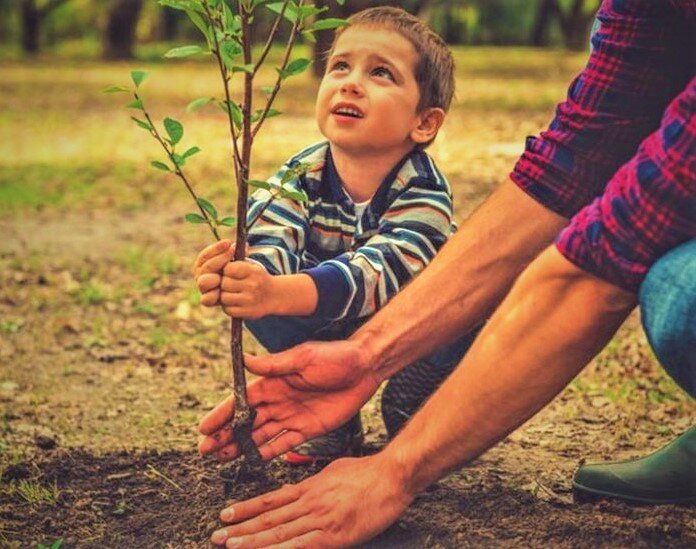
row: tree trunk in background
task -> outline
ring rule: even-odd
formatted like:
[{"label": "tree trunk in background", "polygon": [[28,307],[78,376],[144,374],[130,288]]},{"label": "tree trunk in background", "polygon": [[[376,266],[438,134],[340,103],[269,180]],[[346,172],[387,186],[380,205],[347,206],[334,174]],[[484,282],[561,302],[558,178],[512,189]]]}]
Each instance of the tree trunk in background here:
[{"label": "tree trunk in background", "polygon": [[39,50],[39,39],[42,22],[49,13],[68,0],[50,0],[41,7],[37,5],[36,0],[21,0],[20,10],[21,26],[22,30],[21,37],[22,50],[28,54],[36,54]]},{"label": "tree trunk in background", "polygon": [[163,5],[160,18],[161,39],[165,41],[172,42],[177,38],[181,12]]},{"label": "tree trunk in background", "polygon": [[570,8],[565,13],[557,0],[541,0],[531,35],[531,43],[536,46],[548,46],[548,31],[555,18],[558,22],[563,38],[566,47],[573,50],[582,50],[588,48],[589,30],[598,5],[597,0],[591,0],[586,9],[584,0],[575,0]]},{"label": "tree trunk in background", "polygon": [[36,54],[39,49],[39,45],[38,41],[41,17],[40,13],[33,0],[22,0],[21,7],[22,43],[22,48],[25,53],[32,54]]},{"label": "tree trunk in background", "polygon": [[116,60],[129,59],[133,57],[133,47],[135,39],[135,33],[138,19],[142,6],[142,0],[112,0],[109,7],[108,12],[106,26],[103,37],[103,58],[109,60]]}]

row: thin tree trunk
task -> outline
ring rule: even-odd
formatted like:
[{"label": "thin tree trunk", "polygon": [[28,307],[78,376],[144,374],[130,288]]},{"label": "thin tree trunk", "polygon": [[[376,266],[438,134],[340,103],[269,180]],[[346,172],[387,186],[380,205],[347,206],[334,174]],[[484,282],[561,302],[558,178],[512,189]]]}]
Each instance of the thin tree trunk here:
[{"label": "thin tree trunk", "polygon": [[133,49],[136,27],[142,6],[142,0],[114,0],[111,4],[108,13],[106,26],[103,38],[103,58],[109,60],[114,60],[129,59],[133,57]]},{"label": "thin tree trunk", "polygon": [[21,7],[22,44],[22,49],[25,53],[32,54],[38,53],[39,47],[39,34],[41,19],[41,14],[35,4],[34,0],[22,0]]}]

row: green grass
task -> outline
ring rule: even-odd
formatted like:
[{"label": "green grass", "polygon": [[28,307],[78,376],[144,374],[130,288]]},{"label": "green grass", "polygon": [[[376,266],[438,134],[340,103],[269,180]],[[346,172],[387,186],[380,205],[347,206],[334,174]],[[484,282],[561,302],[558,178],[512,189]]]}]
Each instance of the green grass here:
[{"label": "green grass", "polygon": [[23,479],[11,485],[10,492],[16,492],[23,500],[32,505],[38,504],[39,505],[45,504],[53,506],[57,503],[60,496],[60,490],[55,482],[51,485],[47,487],[42,485],[38,481]]},{"label": "green grass", "polygon": [[[185,125],[184,147],[198,145],[203,151],[187,164],[188,175],[201,194],[228,211],[233,198],[227,129],[222,113],[210,105],[195,113],[186,113],[183,107],[195,97],[220,95],[219,82],[213,67],[206,61],[163,63],[157,58],[170,44],[150,45],[137,62],[110,64],[92,60],[79,61],[67,50],[54,59],[40,58],[31,62],[8,61],[3,68],[3,84],[0,88],[0,214],[7,216],[30,212],[102,209],[136,212],[162,205],[174,213],[173,200],[181,217],[191,206],[180,181],[148,167],[151,160],[163,160],[159,145],[130,121],[125,96],[100,93],[109,85],[130,85],[129,70],[139,67],[152,73],[141,89],[144,99],[157,124],[166,116],[178,117]],[[585,55],[525,48],[458,48],[453,49],[457,65],[457,98],[450,113],[446,136],[432,147],[435,155],[447,151],[442,167],[448,173],[471,173],[471,161],[496,154],[488,149],[508,142],[521,143],[527,134],[540,130],[552,114],[555,103],[563,98],[570,78],[581,68]],[[264,179],[301,146],[321,138],[313,118],[313,99],[319,82],[306,74],[288,80],[275,105],[284,115],[269,121],[258,136],[251,176]],[[259,85],[269,84],[275,76],[271,66],[261,72]],[[498,128],[491,133],[491,120]]]}]

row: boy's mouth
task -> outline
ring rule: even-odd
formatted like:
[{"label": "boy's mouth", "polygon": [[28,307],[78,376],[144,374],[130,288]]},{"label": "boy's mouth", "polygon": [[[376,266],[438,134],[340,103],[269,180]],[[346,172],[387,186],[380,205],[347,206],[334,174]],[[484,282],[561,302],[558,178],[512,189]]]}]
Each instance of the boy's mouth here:
[{"label": "boy's mouth", "polygon": [[331,112],[333,114],[359,119],[363,118],[364,114],[356,107],[351,105],[339,104],[332,109]]}]

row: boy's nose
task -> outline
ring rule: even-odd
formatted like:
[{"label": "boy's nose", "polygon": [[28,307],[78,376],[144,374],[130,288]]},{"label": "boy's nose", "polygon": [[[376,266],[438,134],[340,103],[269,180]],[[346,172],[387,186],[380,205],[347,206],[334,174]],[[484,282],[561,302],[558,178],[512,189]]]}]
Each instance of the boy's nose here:
[{"label": "boy's nose", "polygon": [[362,88],[355,80],[351,79],[343,82],[341,88],[341,92],[347,95],[362,96],[363,92]]}]

